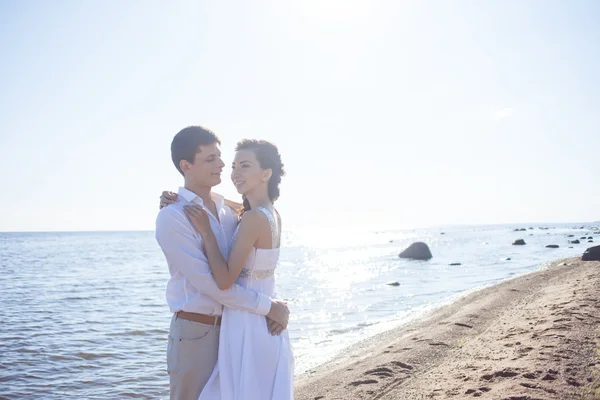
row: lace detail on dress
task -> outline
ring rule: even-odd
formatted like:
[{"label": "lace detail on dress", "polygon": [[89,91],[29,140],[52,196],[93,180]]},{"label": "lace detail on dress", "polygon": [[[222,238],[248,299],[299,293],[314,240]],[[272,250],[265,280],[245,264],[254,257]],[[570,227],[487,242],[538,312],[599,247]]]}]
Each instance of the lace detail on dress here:
[{"label": "lace detail on dress", "polygon": [[269,221],[271,230],[272,240],[272,248],[276,248],[277,242],[277,225],[273,216],[266,208],[262,207],[258,207],[257,210],[259,210],[263,212],[267,217]]},{"label": "lace detail on dress", "polygon": [[259,270],[249,269],[243,268],[239,274],[239,278],[241,278],[251,280],[260,280],[265,279],[274,275],[275,271],[275,269],[263,270]]}]

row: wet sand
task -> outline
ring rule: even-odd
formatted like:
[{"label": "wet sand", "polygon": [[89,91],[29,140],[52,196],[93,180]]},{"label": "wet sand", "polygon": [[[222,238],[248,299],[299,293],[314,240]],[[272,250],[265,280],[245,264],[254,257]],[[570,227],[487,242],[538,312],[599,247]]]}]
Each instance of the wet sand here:
[{"label": "wet sand", "polygon": [[583,262],[578,259],[558,260],[548,268],[478,291],[436,311],[424,319],[379,335],[355,346],[334,360],[300,377],[296,383],[295,400],[359,399],[467,399],[471,398],[516,400],[567,399],[600,399],[600,261]]}]

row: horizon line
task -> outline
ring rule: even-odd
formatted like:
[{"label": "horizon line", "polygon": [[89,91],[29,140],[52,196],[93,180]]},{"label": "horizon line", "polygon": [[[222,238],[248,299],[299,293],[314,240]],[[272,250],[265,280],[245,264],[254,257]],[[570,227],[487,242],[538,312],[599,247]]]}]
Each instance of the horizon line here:
[{"label": "horizon line", "polygon": [[[507,226],[512,225],[521,228],[525,225],[539,229],[541,225],[564,225],[568,224],[581,225],[588,225],[584,228],[594,228],[598,229],[600,224],[600,220],[596,221],[581,221],[559,222],[522,222],[502,223],[448,224],[435,225],[412,227],[386,228],[382,230],[397,230],[420,229],[427,229],[461,227],[501,226]],[[5,231],[0,231],[0,234],[23,233],[109,233],[126,233],[149,232],[154,232],[154,229],[102,229],[100,230],[27,230]],[[374,227],[368,230],[380,231],[383,229]],[[545,228],[554,228],[547,226],[542,226]],[[349,226],[343,226],[345,229]],[[310,227],[309,225],[304,227]]]}]

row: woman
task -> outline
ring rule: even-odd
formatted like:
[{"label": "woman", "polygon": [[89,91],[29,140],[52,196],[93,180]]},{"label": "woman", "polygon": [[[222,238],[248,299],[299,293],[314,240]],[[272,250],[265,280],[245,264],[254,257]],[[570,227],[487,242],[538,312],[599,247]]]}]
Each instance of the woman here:
[{"label": "woman", "polygon": [[[279,185],[284,172],[280,155],[276,146],[266,141],[258,140],[243,140],[237,144],[232,170],[231,179],[237,190],[243,197],[243,209],[239,224],[233,236],[234,243],[227,262],[222,257],[210,225],[206,211],[198,205],[184,207],[186,214],[201,236],[212,274],[221,289],[226,289],[237,283],[274,298],[274,272],[278,262],[281,232],[281,218],[272,205],[279,198]],[[276,400],[293,399],[294,360],[287,330],[279,335],[269,335],[264,317],[244,311],[225,308],[222,317],[217,365],[198,400],[213,399],[271,399]]]}]

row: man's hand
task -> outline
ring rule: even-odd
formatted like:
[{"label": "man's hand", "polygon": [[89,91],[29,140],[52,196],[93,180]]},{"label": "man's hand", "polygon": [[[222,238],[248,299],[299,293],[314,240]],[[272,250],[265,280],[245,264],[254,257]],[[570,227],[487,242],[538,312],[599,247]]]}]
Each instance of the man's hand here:
[{"label": "man's hand", "polygon": [[236,212],[243,209],[243,204],[238,202],[233,201],[228,199],[224,199],[224,204],[229,207]]},{"label": "man's hand", "polygon": [[271,304],[271,308],[269,312],[266,316],[269,319],[279,324],[283,328],[282,330],[286,329],[288,324],[289,318],[289,310],[286,303],[276,300],[272,300]]},{"label": "man's hand", "polygon": [[280,335],[285,329],[282,325],[272,320],[267,317],[266,319],[267,325],[268,330],[271,335]]}]

